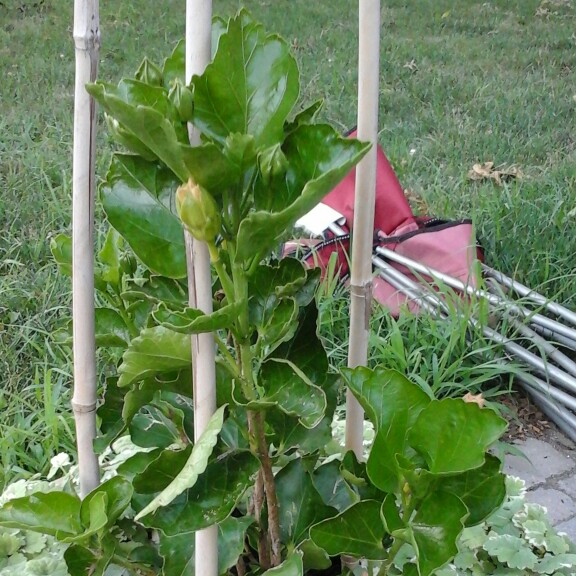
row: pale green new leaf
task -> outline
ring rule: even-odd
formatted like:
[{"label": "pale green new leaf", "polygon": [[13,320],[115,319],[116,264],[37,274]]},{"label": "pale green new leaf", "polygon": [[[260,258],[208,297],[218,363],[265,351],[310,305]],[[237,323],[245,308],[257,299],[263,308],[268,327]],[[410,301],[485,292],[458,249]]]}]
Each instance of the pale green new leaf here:
[{"label": "pale green new leaf", "polygon": [[501,562],[512,568],[526,569],[530,570],[534,569],[538,561],[538,557],[533,553],[526,541],[521,538],[510,535],[498,535],[496,536],[491,536],[483,545],[484,550]]},{"label": "pale green new leaf", "polygon": [[159,508],[166,506],[186,490],[194,486],[199,476],[206,468],[209,458],[216,443],[218,435],[222,427],[224,418],[225,406],[221,406],[214,414],[211,418],[206,428],[195,445],[187,462],[181,471],[169,485],[151,502],[142,510],[138,513],[135,519],[137,520],[147,515],[152,513]]}]

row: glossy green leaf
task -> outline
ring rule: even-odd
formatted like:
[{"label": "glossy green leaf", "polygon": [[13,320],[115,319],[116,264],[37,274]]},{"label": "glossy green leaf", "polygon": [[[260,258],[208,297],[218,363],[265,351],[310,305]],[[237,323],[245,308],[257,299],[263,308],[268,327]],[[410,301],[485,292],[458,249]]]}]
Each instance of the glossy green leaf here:
[{"label": "glossy green leaf", "polygon": [[119,286],[121,276],[120,261],[120,251],[122,243],[122,238],[115,229],[110,228],[107,233],[104,243],[98,254],[98,261],[102,268],[100,273],[103,280],[108,283],[114,286]]},{"label": "glossy green leaf", "polygon": [[162,71],[163,83],[165,87],[171,87],[176,79],[183,83],[186,83],[185,72],[185,50],[186,46],[184,38],[177,43],[177,44],[170,56],[164,60]]},{"label": "glossy green leaf", "polygon": [[344,368],[341,371],[348,387],[354,394],[366,412],[376,431],[387,427],[394,419],[396,412],[400,412],[408,427],[412,426],[421,410],[430,403],[430,398],[420,387],[413,383],[398,371],[382,368],[373,370],[363,367],[359,367],[354,369]]},{"label": "glossy green leaf", "polygon": [[222,144],[230,133],[252,134],[259,149],[270,146],[282,140],[284,123],[298,97],[299,87],[297,64],[290,53],[288,45],[277,36],[267,35],[262,26],[251,19],[246,12],[241,12],[238,16],[230,20],[227,31],[220,36],[218,48],[213,61],[206,69],[203,75],[192,79],[195,99],[194,124],[205,134]]},{"label": "glossy green leaf", "polygon": [[72,276],[72,240],[70,236],[63,234],[58,234],[50,240],[50,248],[53,257],[58,267],[59,272],[64,275],[70,277]]},{"label": "glossy green leaf", "polygon": [[141,494],[151,494],[159,492],[165,489],[182,469],[188,460],[192,450],[192,444],[183,450],[165,450],[156,458],[150,462],[146,468],[136,475],[133,481],[134,490]]},{"label": "glossy green leaf", "polygon": [[104,114],[108,132],[116,143],[123,147],[128,151],[137,155],[148,161],[157,161],[157,156],[142,143],[141,140],[130,131],[123,126],[121,126],[117,120],[108,114]]},{"label": "glossy green leaf", "polygon": [[507,422],[491,410],[480,408],[477,404],[464,402],[460,399],[433,400],[420,414],[409,434],[409,442],[426,460],[431,473],[457,473],[480,467],[484,463],[486,450],[502,435],[507,426]]},{"label": "glossy green leaf", "polygon": [[115,538],[111,537],[106,540],[106,545],[96,549],[91,548],[78,544],[73,544],[68,547],[64,553],[64,556],[70,576],[104,576],[104,575],[112,560],[115,550]]},{"label": "glossy green leaf", "polygon": [[[164,558],[164,563],[162,571],[163,576],[196,576],[194,564],[194,535],[187,533],[181,535],[169,536],[162,535],[160,539],[160,552]],[[251,517],[238,518],[230,517],[218,524],[218,574],[225,574],[227,570],[236,564],[238,558],[244,549],[244,541],[246,530],[254,522]]]},{"label": "glossy green leaf", "polygon": [[304,572],[303,563],[303,552],[296,550],[289,554],[282,564],[263,573],[263,576],[303,576]]},{"label": "glossy green leaf", "polygon": [[108,518],[106,512],[108,497],[105,491],[95,491],[86,502],[82,501],[81,514],[81,519],[84,530],[80,535],[68,537],[62,540],[67,543],[76,542],[88,542],[90,537],[101,531],[107,526]]},{"label": "glossy green leaf", "polygon": [[303,565],[305,571],[312,570],[325,570],[332,566],[332,561],[326,551],[317,546],[311,539],[303,540],[296,549],[302,551],[303,555]]},{"label": "glossy green leaf", "polygon": [[133,488],[129,481],[120,476],[115,476],[101,484],[84,498],[81,509],[81,521],[86,526],[88,518],[86,515],[87,511],[86,507],[90,505],[90,501],[99,494],[103,494],[106,496],[105,509],[107,520],[106,525],[111,526],[124,513],[130,502],[133,492]]},{"label": "glossy green leaf", "polygon": [[133,339],[123,356],[122,363],[118,370],[120,377],[118,383],[118,387],[124,387],[136,382],[162,374],[190,368],[191,354],[190,337],[167,329],[163,327],[154,327],[143,330],[139,336]]},{"label": "glossy green leaf", "polygon": [[0,509],[0,526],[44,533],[60,539],[80,534],[82,530],[80,515],[81,500],[76,496],[63,492],[38,493],[26,497],[14,499],[7,502]]},{"label": "glossy green leaf", "polygon": [[97,347],[117,347],[126,348],[130,339],[130,333],[122,316],[115,310],[108,308],[95,308],[95,334]]},{"label": "glossy green leaf", "polygon": [[146,300],[152,303],[164,302],[169,305],[176,306],[185,306],[187,302],[187,296],[186,287],[183,282],[171,278],[145,273],[144,278],[140,278],[136,281],[128,280],[128,284],[126,289],[122,294],[122,298],[128,301],[135,301]]},{"label": "glossy green leaf", "polygon": [[280,526],[282,541],[297,544],[309,538],[309,530],[312,525],[335,514],[336,510],[329,506],[325,505],[301,459],[296,459],[287,464],[276,476],[276,486],[279,509]]},{"label": "glossy green leaf", "polygon": [[128,427],[129,432],[131,439],[134,444],[143,448],[166,448],[171,445],[180,441],[177,431],[174,426],[169,426],[169,424],[164,418],[159,418],[157,413],[149,414],[145,414],[139,413],[133,418]]},{"label": "glossy green leaf", "polygon": [[292,120],[285,125],[285,131],[287,134],[293,131],[303,124],[310,124],[314,119],[324,104],[324,100],[317,100],[308,106],[297,113]]},{"label": "glossy green leaf", "polygon": [[367,466],[365,462],[360,462],[353,451],[349,450],[345,454],[341,462],[340,470],[342,476],[357,495],[360,500],[382,500],[384,497],[384,493],[371,483],[367,471]]},{"label": "glossy green leaf", "polygon": [[387,553],[383,545],[383,540],[385,536],[385,531],[380,515],[381,503],[372,499],[359,502],[338,515],[317,524],[311,528],[310,533],[312,539],[317,545],[325,550],[331,556],[346,554],[351,556],[373,560],[381,560],[386,558]]},{"label": "glossy green leaf", "polygon": [[146,468],[164,452],[160,447],[153,450],[138,452],[119,465],[117,473],[130,482],[139,474],[143,472]]},{"label": "glossy green leaf", "polygon": [[386,532],[390,535],[395,531],[404,529],[405,526],[400,516],[395,494],[390,493],[387,494],[382,503],[381,510],[381,518]]},{"label": "glossy green leaf", "polygon": [[239,313],[242,308],[242,302],[234,302],[219,309],[210,314],[206,314],[199,310],[187,307],[181,310],[175,310],[171,309],[164,304],[160,304],[159,308],[153,312],[153,316],[156,322],[173,331],[185,334],[195,334],[231,328]]},{"label": "glossy green leaf", "polygon": [[236,257],[238,261],[246,261],[254,256],[254,247],[258,246],[262,253],[280,242],[286,230],[292,227],[298,219],[310,210],[331,190],[339,183],[368,150],[369,146],[353,140],[340,137],[333,128],[325,125],[302,125],[287,138],[283,150],[289,163],[286,175],[282,182],[282,188],[272,187],[262,188],[260,198],[256,198],[257,210],[242,221],[238,232]]},{"label": "glossy green leaf", "polygon": [[87,91],[93,96],[107,113],[118,121],[121,126],[133,134],[176,175],[181,182],[188,181],[189,173],[183,160],[180,144],[189,142],[185,126],[178,119],[177,112],[169,101],[165,88],[151,86],[136,80],[123,79],[117,86],[102,83],[90,84],[86,86]]},{"label": "glossy green leaf", "polygon": [[348,508],[359,500],[357,495],[343,478],[341,472],[341,462],[338,460],[332,460],[316,468],[312,476],[314,484],[326,505],[334,507],[340,512]]},{"label": "glossy green leaf", "polygon": [[224,418],[224,413],[226,406],[221,406],[210,419],[208,424],[200,437],[194,446],[192,451],[188,460],[182,469],[174,479],[151,503],[138,513],[135,519],[137,520],[153,513],[160,508],[165,507],[186,490],[194,486],[197,480],[199,475],[203,473],[208,463],[209,458],[216,443],[218,434],[221,430]]},{"label": "glossy green leaf", "polygon": [[259,374],[259,383],[264,390],[264,400],[278,406],[279,409],[289,415],[298,417],[299,421],[307,428],[314,428],[323,419],[327,404],[325,395],[321,388],[315,386],[297,366],[288,360],[276,358],[271,358],[262,364]]},{"label": "glossy green leaf", "polygon": [[410,522],[409,532],[411,537],[412,544],[416,552],[418,570],[419,576],[429,576],[453,558],[458,550],[456,543],[458,536],[462,532],[464,521],[468,512],[463,502],[456,496],[447,492],[438,491],[431,494],[419,507],[415,516]]},{"label": "glossy green leaf", "polygon": [[148,162],[136,156],[115,153],[105,183],[101,188],[100,195],[105,212],[110,223],[124,238],[138,257],[143,261],[146,266],[156,273],[173,278],[186,277],[186,262],[183,229],[180,221],[175,212],[174,198],[179,182],[170,172],[154,163]]},{"label": "glossy green leaf", "polygon": [[144,517],[142,521],[147,526],[158,529],[168,536],[173,536],[184,533],[190,533],[224,521],[232,512],[247,489],[252,486],[254,477],[259,468],[259,460],[248,451],[227,454],[209,463],[204,473],[200,475],[195,485],[167,506],[156,510],[154,514]]},{"label": "glossy green leaf", "polygon": [[469,516],[466,521],[466,526],[472,526],[481,522],[491,514],[502,502],[506,494],[505,475],[500,472],[501,466],[501,460],[487,453],[484,465],[479,468],[471,470],[459,475],[442,478],[439,482],[443,490],[454,493],[462,500],[469,510]]},{"label": "glossy green leaf", "polygon": [[185,145],[181,145],[181,151],[182,157],[187,169],[195,182],[207,189],[215,198],[219,197],[224,189],[238,182],[243,175],[244,167],[236,163],[223,152],[220,147],[210,141],[199,146],[193,147]]}]

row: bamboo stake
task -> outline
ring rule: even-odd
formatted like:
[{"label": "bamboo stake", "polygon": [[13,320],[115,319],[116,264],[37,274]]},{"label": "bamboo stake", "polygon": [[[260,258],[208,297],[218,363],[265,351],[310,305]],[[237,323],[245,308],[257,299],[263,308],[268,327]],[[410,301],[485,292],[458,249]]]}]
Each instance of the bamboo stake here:
[{"label": "bamboo stake", "polygon": [[80,488],[81,498],[98,486],[100,479],[98,460],[93,448],[93,441],[96,435],[96,404],[97,398],[95,340],[94,297],[94,271],[93,254],[96,111],[95,100],[85,91],[85,84],[96,81],[98,68],[100,41],[98,0],[75,0],[73,36],[76,56],[73,149],[73,179],[72,257],[73,277],[72,284],[73,322],[74,392],[72,402],[76,426]]},{"label": "bamboo stake", "polygon": [[[212,333],[192,336],[193,387],[195,440],[200,437],[216,408],[215,361],[215,345]],[[193,75],[203,73],[211,58],[212,0],[187,0],[186,17],[186,78],[189,83]],[[186,246],[188,270],[189,305],[210,314],[213,310],[210,259],[206,244],[194,240],[186,230]],[[195,533],[195,559],[196,573],[205,576],[218,576],[217,525]],[[200,144],[200,134],[193,126],[189,124],[190,142],[193,146]]]},{"label": "bamboo stake", "polygon": [[[358,124],[357,139],[373,143],[371,149],[358,165],[356,173],[351,275],[351,312],[349,338],[348,367],[354,367],[366,364],[368,352],[369,322],[371,309],[372,277],[372,262],[371,264],[376,180],[376,160],[378,128],[379,68],[380,33],[380,0],[359,0],[359,25]],[[363,450],[363,410],[351,392],[347,390],[346,405],[346,448],[353,450],[358,458],[362,458]]]}]

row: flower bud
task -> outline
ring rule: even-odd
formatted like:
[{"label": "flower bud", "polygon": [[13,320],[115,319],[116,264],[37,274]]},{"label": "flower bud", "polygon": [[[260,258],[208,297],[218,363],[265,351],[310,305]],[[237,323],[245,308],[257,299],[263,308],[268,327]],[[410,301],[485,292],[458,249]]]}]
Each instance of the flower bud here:
[{"label": "flower bud", "polygon": [[163,82],[163,75],[161,70],[156,65],[146,58],[144,58],[137,71],[135,75],[136,80],[140,81],[153,86],[162,86]]},{"label": "flower bud", "polygon": [[265,150],[260,154],[258,159],[260,171],[264,181],[267,185],[275,178],[281,177],[285,174],[288,167],[288,161],[279,144]]},{"label": "flower bud", "polygon": [[187,183],[180,186],[177,191],[176,196],[176,205],[179,216],[186,227],[193,237],[198,240],[213,244],[217,235],[220,233],[221,223],[221,219],[220,210],[211,194],[199,185],[191,178]]},{"label": "flower bud", "polygon": [[178,114],[179,119],[183,122],[189,122],[192,120],[193,112],[193,96],[190,89],[183,85],[181,81],[177,79],[174,84],[169,93],[168,98],[175,108]]}]

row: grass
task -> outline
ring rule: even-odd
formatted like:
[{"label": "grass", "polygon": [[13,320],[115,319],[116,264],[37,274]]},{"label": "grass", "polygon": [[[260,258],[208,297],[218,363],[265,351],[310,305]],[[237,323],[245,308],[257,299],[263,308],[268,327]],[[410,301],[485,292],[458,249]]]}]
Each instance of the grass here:
[{"label": "grass", "polygon": [[[433,215],[474,218],[490,264],[571,306],[576,306],[576,279],[573,256],[576,251],[576,174],[575,129],[576,5],[569,0],[386,0],[383,4],[380,139],[403,184],[424,200]],[[49,238],[70,228],[70,174],[74,55],[71,37],[72,2],[65,0],[6,0],[0,6],[0,100],[2,104],[0,150],[0,386],[3,417],[0,421],[0,450],[3,473],[9,479],[28,470],[45,469],[51,453],[71,446],[69,415],[70,360],[68,351],[53,343],[49,335],[69,318],[70,285],[57,274],[49,253]],[[247,0],[242,3],[267,25],[290,41],[302,68],[302,101],[324,98],[323,118],[344,130],[356,123],[357,3],[350,0],[311,2],[303,0]],[[111,82],[134,71],[144,54],[161,61],[184,32],[183,2],[101,1],[101,77]],[[392,335],[403,329],[423,357],[433,358],[427,347],[439,350],[449,335],[439,326],[423,327],[404,318],[396,324],[381,316],[375,318],[374,354],[389,359]],[[499,187],[490,182],[469,182],[467,172],[475,162],[519,166],[525,177]],[[99,136],[98,172],[102,178],[112,145],[102,129]],[[215,13],[232,14],[241,3],[235,0],[214,0]],[[346,323],[345,307],[336,299],[334,306],[342,312],[338,322]]]}]

